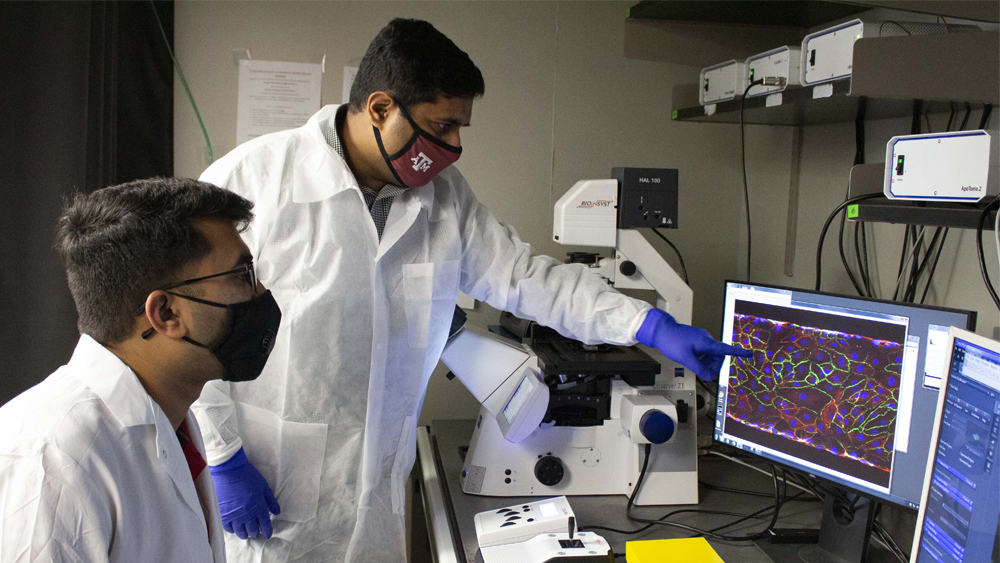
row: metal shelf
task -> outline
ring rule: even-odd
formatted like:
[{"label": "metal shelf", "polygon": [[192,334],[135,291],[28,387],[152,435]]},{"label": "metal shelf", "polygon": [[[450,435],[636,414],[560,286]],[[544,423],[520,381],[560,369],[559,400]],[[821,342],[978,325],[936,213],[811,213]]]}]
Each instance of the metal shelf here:
[{"label": "metal shelf", "polygon": [[[853,121],[857,113],[859,98],[850,95],[851,79],[842,79],[828,84],[832,89],[832,96],[814,98],[814,87],[791,86],[781,93],[781,105],[766,107],[767,96],[747,97],[744,103],[744,122],[748,124],[801,125]],[[672,120],[723,123],[739,123],[741,98],[714,104],[714,113],[706,115],[706,107],[701,105],[690,105],[676,109],[672,113]],[[866,118],[875,119],[911,116],[913,109],[912,100],[874,99],[868,98],[866,109]],[[931,102],[923,104],[924,110],[932,114],[949,111],[950,105],[944,102]],[[696,86],[692,85],[691,91],[675,90],[675,98],[697,98]]]},{"label": "metal shelf", "polygon": [[[849,208],[849,219],[864,222],[879,222],[974,229],[978,227],[983,210],[974,204],[909,202],[887,199],[883,197],[858,203],[855,211]],[[995,211],[991,210],[983,230],[993,230]]]},{"label": "metal shelf", "polygon": [[733,23],[757,25],[780,25],[807,28],[876,8],[892,9],[986,22],[1000,23],[1000,4],[988,1],[935,0],[871,0],[831,1],[809,0],[790,2],[732,0],[707,2],[703,0],[642,0],[628,9],[629,19],[655,19],[707,23]]},{"label": "metal shelf", "polygon": [[701,1],[655,1],[648,0],[639,2],[628,9],[628,19],[647,19],[668,20],[695,23],[727,23],[745,25],[786,26],[805,28],[857,14],[872,8],[841,2],[809,0],[792,2],[756,2],[719,0],[710,2]]},{"label": "metal shelf", "polygon": [[[912,111],[912,100],[924,100],[924,111],[932,113],[947,112],[955,104],[960,108],[969,103],[975,108],[987,103],[997,105],[1000,99],[1000,33],[994,32],[965,32],[946,34],[863,38],[854,43],[853,77],[832,82],[832,96],[814,99],[814,89],[821,86],[789,87],[783,92],[780,105],[766,107],[767,96],[750,97],[745,100],[744,121],[751,124],[796,125],[849,121],[855,118],[859,97],[867,97],[866,117],[870,119],[909,116]],[[712,114],[707,116],[706,107],[697,103],[697,84],[674,90],[672,120],[732,123],[739,122],[740,99],[717,103]]]},{"label": "metal shelf", "polygon": [[[849,206],[847,212],[848,219],[865,222],[878,222],[976,229],[980,222],[983,211],[995,198],[991,197],[977,204],[965,203],[941,203],[891,200],[884,197],[879,197]],[[852,166],[850,177],[850,197],[871,193],[882,194],[885,163],[871,163]],[[992,210],[983,229],[992,230],[996,211]]]}]

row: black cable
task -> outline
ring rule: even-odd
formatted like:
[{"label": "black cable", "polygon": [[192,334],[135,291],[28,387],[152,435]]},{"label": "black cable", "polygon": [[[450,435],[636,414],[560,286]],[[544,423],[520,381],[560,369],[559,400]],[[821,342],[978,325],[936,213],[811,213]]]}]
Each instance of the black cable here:
[{"label": "black cable", "polygon": [[992,109],[992,104],[985,104],[983,109],[983,113],[979,125],[978,129],[986,129],[989,123]]},{"label": "black cable", "polygon": [[[672,522],[665,520],[670,516],[687,512],[694,512],[708,514],[733,514],[728,512],[707,510],[683,509],[675,511],[660,519],[654,520],[637,517],[631,514],[635,493],[631,495],[626,506],[626,517],[634,521],[651,525],[661,525],[673,527],[688,531],[703,537],[725,541],[751,541],[768,537],[777,520],[781,505],[780,492],[777,476],[777,471],[771,465],[774,488],[774,495],[775,503],[773,507],[766,507],[773,509],[773,514],[770,522],[766,528],[760,532],[744,536],[730,536],[716,533],[677,522]],[[650,446],[646,445],[646,456],[640,476],[640,482],[637,482],[636,491],[644,475],[648,463]],[[743,519],[748,518],[743,515]]]},{"label": "black cable", "polygon": [[699,480],[699,484],[704,486],[707,488],[724,492],[754,496],[772,497],[770,493],[766,493],[755,491],[727,487],[716,485],[703,481]]},{"label": "black cable", "polygon": [[682,270],[682,276],[686,284],[690,285],[688,274],[681,252],[679,250],[666,236],[659,232],[657,228],[653,227],[652,230],[656,234],[673,249],[677,256]]},{"label": "black cable", "polygon": [[[977,227],[976,240],[980,269],[986,287],[996,306],[1000,311],[1000,298],[993,286],[988,274],[983,247],[982,237],[985,223],[990,214],[990,210],[997,206],[1000,200],[989,205],[982,211],[979,223]],[[996,213],[1000,213],[999,208]]]},{"label": "black cable", "polygon": [[[902,248],[900,256],[900,259],[897,270],[897,280],[903,275],[903,267],[905,263],[906,249],[908,245],[912,225],[906,225],[904,229],[904,239],[902,243]],[[893,300],[898,296],[894,293]],[[898,293],[898,288],[895,292]]]},{"label": "black cable", "polygon": [[861,241],[862,255],[861,259],[863,264],[863,269],[865,273],[865,280],[867,284],[868,296],[871,297],[876,297],[875,292],[873,289],[873,283],[871,275],[871,266],[869,258],[867,233],[865,227],[866,223],[861,221],[856,222],[857,227],[861,232]]},{"label": "black cable", "polygon": [[[858,267],[859,276],[866,295],[872,296],[872,285],[870,275],[870,270],[867,263],[867,239],[864,235],[863,222],[855,222],[855,250]],[[865,122],[867,110],[867,98],[862,96],[858,101],[858,106],[855,118],[855,141],[856,147],[854,165],[864,164],[865,160]],[[858,248],[858,233],[860,229],[864,246],[864,262],[862,258],[862,253]],[[842,217],[842,222],[846,220],[846,213]]]},{"label": "black cable", "polygon": [[842,264],[852,284],[859,295],[864,295],[864,290],[862,284],[855,276],[854,272],[847,259],[844,247],[844,233],[846,222],[846,214],[842,214],[840,224],[838,236],[838,248]]},{"label": "black cable", "polygon": [[951,128],[956,112],[953,102],[949,102],[950,112],[948,120],[946,126],[945,131],[951,131]]},{"label": "black cable", "polygon": [[[870,285],[865,279],[865,275],[859,263],[858,277],[856,278],[853,270],[848,261],[844,248],[844,234],[846,222],[846,213],[841,217],[838,235],[838,249],[842,264],[849,278],[859,295],[866,295],[866,290]],[[859,97],[855,119],[855,139],[856,149],[853,164],[858,165],[864,163],[864,149],[865,145],[864,124],[867,106],[867,98]],[[850,184],[848,184],[844,199],[850,197]]]},{"label": "black cable", "polygon": [[[593,530],[604,530],[625,535],[633,535],[644,531],[655,525],[669,526],[685,530],[700,536],[723,541],[750,541],[767,537],[776,522],[782,501],[779,496],[779,489],[776,470],[772,466],[772,476],[774,484],[774,492],[775,503],[773,507],[766,507],[753,515],[746,516],[726,511],[691,509],[681,509],[673,511],[658,519],[647,519],[634,516],[631,513],[635,498],[644,480],[650,458],[651,444],[646,444],[644,448],[644,461],[635,487],[629,497],[626,507],[626,517],[634,521],[647,524],[635,530],[623,530],[601,526],[589,526],[580,529]],[[669,517],[684,513],[695,513],[739,516],[742,521],[768,510],[773,510],[772,518],[766,529],[756,534],[744,536],[727,536],[680,523],[667,521]],[[728,527],[734,523],[730,523],[717,529]]]},{"label": "black cable", "polygon": [[920,134],[920,116],[921,118],[923,104],[922,100],[913,100],[911,119],[911,134]]},{"label": "black cable", "polygon": [[[762,513],[770,509],[772,507],[765,507],[738,520],[730,522],[721,526],[708,530],[713,533],[719,530],[736,525],[752,518],[757,518]],[[783,505],[796,500],[806,493],[800,492],[790,497],[788,497],[779,504]]]},{"label": "black cable", "polygon": [[936,245],[939,244],[939,239],[943,231],[943,227],[936,227],[935,232],[925,252],[922,260],[916,270],[915,274],[908,282],[906,290],[903,299],[904,302],[914,302],[916,297],[916,293],[920,278],[926,269],[931,259],[931,255],[934,251]]},{"label": "black cable", "polygon": [[888,531],[881,524],[874,520],[872,529],[889,549],[896,558],[903,563],[907,563],[908,559],[907,555],[901,549],[898,544]]},{"label": "black cable", "polygon": [[923,249],[924,241],[924,237],[920,237],[915,240],[913,254],[913,258],[910,262],[909,280],[905,285],[906,289],[904,290],[903,297],[905,302],[910,283],[916,278],[918,270],[918,263],[921,251]]},{"label": "black cable", "polygon": [[906,228],[912,231],[910,247],[907,247],[905,237],[902,252],[902,259],[901,272],[897,278],[893,296],[893,300],[905,300],[908,289],[912,281],[916,274],[916,268],[920,259],[919,257],[923,244],[924,237],[927,227],[923,226],[918,230],[916,227],[911,225]]},{"label": "black cable", "polygon": [[815,290],[819,291],[821,286],[821,275],[822,247],[826,234],[831,223],[836,216],[849,205],[865,200],[874,198],[885,197],[881,194],[866,194],[850,198],[840,203],[831,213],[827,219],[821,231],[817,246],[816,267],[816,275]]},{"label": "black cable", "polygon": [[854,257],[858,264],[858,275],[861,279],[861,284],[865,290],[861,295],[871,296],[872,290],[871,280],[868,278],[869,274],[865,269],[865,265],[861,258],[861,235],[864,231],[864,224],[860,221],[854,221]]},{"label": "black cable", "polygon": [[965,130],[971,111],[971,105],[967,102],[965,102],[965,113],[963,118],[957,130]]},{"label": "black cable", "polygon": [[928,274],[926,284],[920,302],[922,304],[924,303],[936,269],[939,259],[943,249],[945,240],[950,230],[949,228],[945,228],[944,233],[940,242],[930,270]]},{"label": "black cable", "polygon": [[740,100],[740,135],[741,157],[744,191],[747,228],[747,252],[746,281],[750,282],[751,256],[751,226],[749,194],[746,163],[745,134],[744,116],[745,102],[748,92],[752,87],[763,83],[763,79],[753,81],[746,87]]}]

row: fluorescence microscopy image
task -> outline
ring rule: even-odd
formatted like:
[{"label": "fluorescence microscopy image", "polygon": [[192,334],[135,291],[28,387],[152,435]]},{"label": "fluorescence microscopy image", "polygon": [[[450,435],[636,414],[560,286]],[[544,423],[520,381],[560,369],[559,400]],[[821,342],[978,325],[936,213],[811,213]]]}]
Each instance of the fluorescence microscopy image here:
[{"label": "fluorescence microscopy image", "polygon": [[733,358],[731,365],[726,413],[727,431],[733,432],[732,422],[773,437],[767,445],[887,486],[891,467],[905,332],[905,326],[850,319],[823,313],[804,315],[802,311],[776,306],[753,304],[753,313],[737,309],[733,322],[733,343],[755,351],[753,359]]}]

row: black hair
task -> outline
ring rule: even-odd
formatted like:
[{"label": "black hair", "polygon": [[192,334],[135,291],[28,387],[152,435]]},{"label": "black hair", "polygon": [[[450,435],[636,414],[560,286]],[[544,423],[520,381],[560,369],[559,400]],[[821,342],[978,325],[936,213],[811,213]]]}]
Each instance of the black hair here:
[{"label": "black hair", "polygon": [[396,18],[389,22],[371,42],[361,62],[350,92],[350,108],[353,113],[362,110],[369,95],[376,91],[384,91],[393,96],[397,103],[408,109],[419,103],[434,102],[440,97],[473,98],[483,95],[485,86],[482,74],[466,53],[460,49],[447,37],[426,21]]},{"label": "black hair", "polygon": [[123,341],[133,329],[136,309],[143,303],[150,292],[172,281],[182,267],[208,254],[211,249],[209,243],[192,222],[198,219],[218,219],[231,221],[239,231],[245,230],[252,218],[252,203],[236,194],[207,183],[181,178],[149,178],[100,189],[88,194],[76,194],[66,204],[58,223],[56,246],[66,271],[69,288],[77,308],[79,331],[106,345]]}]

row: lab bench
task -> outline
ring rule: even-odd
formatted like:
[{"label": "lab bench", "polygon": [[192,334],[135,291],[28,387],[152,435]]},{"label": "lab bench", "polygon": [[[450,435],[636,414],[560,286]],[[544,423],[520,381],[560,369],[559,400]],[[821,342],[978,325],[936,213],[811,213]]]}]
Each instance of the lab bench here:
[{"label": "lab bench", "polygon": [[[418,428],[418,490],[424,513],[433,560],[439,563],[482,563],[473,520],[476,513],[510,505],[539,500],[539,497],[492,497],[465,494],[461,488],[460,478],[464,454],[473,430],[474,420],[439,420]],[[731,513],[749,514],[774,504],[773,498],[723,491],[702,485],[699,505],[634,507],[633,514],[654,520],[669,512],[683,509],[724,511]],[[699,463],[699,479],[714,486],[773,494],[773,482],[769,477],[718,456],[701,456]],[[622,495],[602,496],[568,496],[579,527],[600,526],[624,530],[634,530],[643,526],[625,518],[626,497]],[[745,563],[779,561],[799,561],[799,545],[708,540],[723,561]],[[815,501],[794,500],[783,504],[777,526],[790,528],[817,527],[820,520],[821,504]],[[626,541],[686,537],[691,534],[681,529],[664,526],[654,526],[644,532],[628,536],[600,529],[594,531],[606,539],[616,554],[624,554]],[[689,512],[676,515],[670,520],[702,529],[712,529],[737,519],[733,516]],[[754,518],[718,532],[736,536],[752,534],[761,530],[769,522],[770,512],[763,512],[761,518]],[[869,552],[872,561],[890,561],[889,554],[873,545]]]}]

